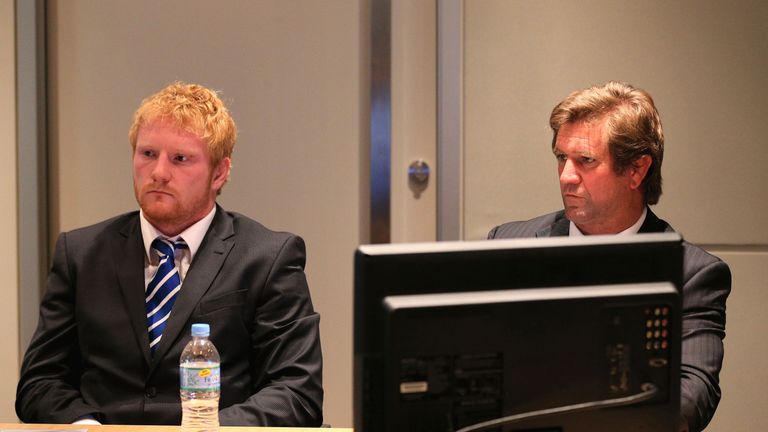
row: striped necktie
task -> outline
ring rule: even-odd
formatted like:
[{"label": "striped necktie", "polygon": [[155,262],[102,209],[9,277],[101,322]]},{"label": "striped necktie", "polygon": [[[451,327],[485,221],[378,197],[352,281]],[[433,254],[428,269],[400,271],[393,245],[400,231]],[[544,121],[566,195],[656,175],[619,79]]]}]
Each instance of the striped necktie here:
[{"label": "striped necktie", "polygon": [[149,283],[146,290],[146,306],[150,349],[153,355],[159,344],[177,294],[181,286],[181,280],[178,269],[175,263],[175,250],[188,248],[186,244],[181,238],[175,243],[159,237],[152,242],[151,248],[157,252],[160,259],[156,272]]}]

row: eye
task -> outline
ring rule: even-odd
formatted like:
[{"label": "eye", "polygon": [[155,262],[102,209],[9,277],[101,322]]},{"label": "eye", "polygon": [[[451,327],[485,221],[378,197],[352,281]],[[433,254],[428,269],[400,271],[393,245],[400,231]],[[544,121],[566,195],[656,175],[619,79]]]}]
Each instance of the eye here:
[{"label": "eye", "polygon": [[155,152],[151,150],[147,149],[145,149],[140,151],[140,154],[145,157],[150,158],[155,156]]},{"label": "eye", "polygon": [[189,158],[185,155],[183,155],[179,154],[174,157],[174,160],[178,162],[185,162],[189,160]]},{"label": "eye", "polygon": [[582,156],[580,159],[583,164],[591,164],[595,162],[595,159],[587,156]]},{"label": "eye", "polygon": [[555,158],[560,162],[565,162],[567,158],[567,157],[565,154],[561,153],[555,153]]}]

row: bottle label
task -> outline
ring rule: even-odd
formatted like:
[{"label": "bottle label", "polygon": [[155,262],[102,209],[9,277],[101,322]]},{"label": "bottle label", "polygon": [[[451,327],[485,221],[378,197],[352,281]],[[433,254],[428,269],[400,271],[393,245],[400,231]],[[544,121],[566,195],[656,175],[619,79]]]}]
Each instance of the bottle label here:
[{"label": "bottle label", "polygon": [[184,366],[180,366],[180,384],[181,390],[190,391],[207,391],[220,389],[220,365],[211,365],[206,367]]}]

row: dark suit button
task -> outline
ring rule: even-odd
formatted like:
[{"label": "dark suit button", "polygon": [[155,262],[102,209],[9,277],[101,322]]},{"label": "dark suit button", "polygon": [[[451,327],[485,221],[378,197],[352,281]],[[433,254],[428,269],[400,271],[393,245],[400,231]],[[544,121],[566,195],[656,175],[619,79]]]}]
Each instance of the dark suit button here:
[{"label": "dark suit button", "polygon": [[153,387],[148,387],[146,388],[146,392],[145,394],[147,398],[153,398],[157,395],[157,391],[156,387],[152,386]]}]

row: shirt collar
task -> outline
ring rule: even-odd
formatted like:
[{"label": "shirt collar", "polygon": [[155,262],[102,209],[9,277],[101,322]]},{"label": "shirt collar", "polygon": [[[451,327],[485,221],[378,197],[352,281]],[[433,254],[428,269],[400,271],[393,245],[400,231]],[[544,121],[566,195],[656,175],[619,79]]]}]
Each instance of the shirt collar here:
[{"label": "shirt collar", "polygon": [[[637,234],[645,220],[647,215],[647,207],[643,207],[643,212],[637,221],[633,225],[626,229],[621,232],[617,233],[617,235],[633,234]],[[581,232],[573,221],[570,222],[569,236],[576,237],[583,236],[585,235]]]},{"label": "shirt collar", "polygon": [[147,258],[151,257],[151,245],[155,238],[159,236],[175,242],[180,236],[188,246],[190,254],[190,262],[194,257],[201,243],[211,224],[216,212],[216,205],[214,205],[210,212],[204,217],[176,236],[169,238],[156,229],[145,217],[143,210],[140,210],[140,221],[142,237]]}]

